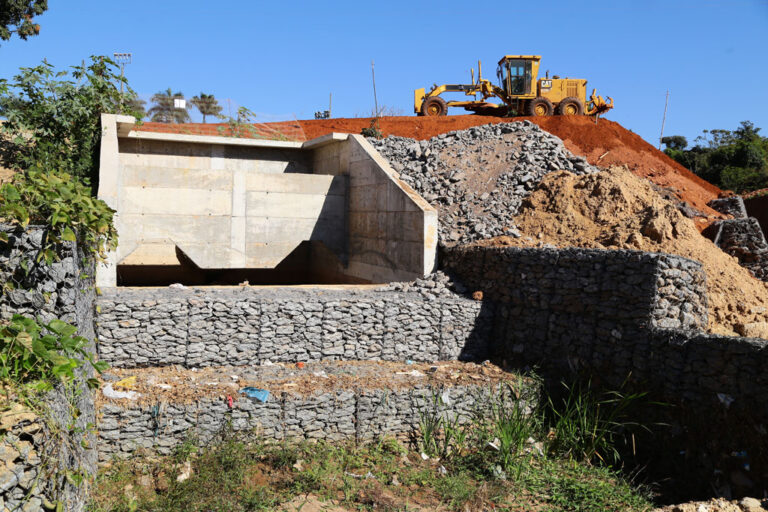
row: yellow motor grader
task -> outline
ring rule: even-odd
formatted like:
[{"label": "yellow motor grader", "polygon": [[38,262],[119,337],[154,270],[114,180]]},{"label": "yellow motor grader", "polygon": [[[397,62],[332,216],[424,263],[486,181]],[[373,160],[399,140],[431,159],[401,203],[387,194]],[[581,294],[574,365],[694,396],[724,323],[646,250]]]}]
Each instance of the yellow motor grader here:
[{"label": "yellow motor grader", "polygon": [[[474,77],[474,68],[471,72],[472,84],[454,84],[434,85],[428,93],[424,88],[414,90],[414,110],[417,115],[430,116],[442,116],[447,114],[448,107],[461,107],[479,114],[500,116],[513,115],[543,116],[558,115],[579,115],[596,116],[613,108],[614,104],[611,97],[606,101],[593,90],[591,95],[587,100],[586,93],[587,79],[560,78],[556,74],[550,79],[548,71],[545,78],[538,78],[541,56],[529,55],[506,55],[499,61],[497,71],[499,86],[494,85],[490,80],[482,79],[482,64],[478,61],[478,81]],[[476,99],[469,101],[447,101],[439,96],[446,92],[461,92]],[[503,104],[487,102],[491,98],[499,98]],[[478,100],[476,95],[482,95],[482,99]]]}]

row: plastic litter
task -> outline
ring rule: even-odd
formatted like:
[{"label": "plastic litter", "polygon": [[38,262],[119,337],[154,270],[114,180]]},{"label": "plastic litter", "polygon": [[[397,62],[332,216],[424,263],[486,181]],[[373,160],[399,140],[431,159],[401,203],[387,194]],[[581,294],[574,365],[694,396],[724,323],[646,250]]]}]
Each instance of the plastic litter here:
[{"label": "plastic litter", "polygon": [[447,405],[451,405],[451,401],[450,396],[448,390],[446,390],[441,394],[440,398],[443,404]]},{"label": "plastic litter", "polygon": [[429,460],[429,456],[426,453],[422,452],[421,454],[421,458],[426,461],[427,460]]},{"label": "plastic litter", "polygon": [[131,376],[120,380],[114,383],[114,387],[121,387],[129,389],[135,389],[136,381],[138,376]]},{"label": "plastic litter", "polygon": [[244,394],[250,398],[254,398],[259,401],[263,403],[267,402],[270,394],[269,391],[249,386],[244,388],[240,389],[240,393]]},{"label": "plastic litter", "polygon": [[447,469],[443,466],[442,465],[438,468],[438,472],[442,475],[447,475]]},{"label": "plastic litter", "polygon": [[408,358],[405,362],[406,365],[413,365],[414,363],[414,361],[409,359]]},{"label": "plastic litter", "polygon": [[169,284],[169,288],[176,289],[182,289],[186,288],[183,284],[179,283],[174,283],[170,285]]},{"label": "plastic litter", "polygon": [[396,372],[397,375],[409,375],[415,377],[424,377],[425,375],[421,372],[417,370],[413,370],[409,372]]},{"label": "plastic litter", "polygon": [[724,405],[727,410],[730,406],[735,400],[733,397],[727,394],[721,393],[717,393],[717,397],[720,402]]},{"label": "plastic litter", "polygon": [[297,368],[302,369],[304,368],[305,364],[304,362],[297,362],[296,365]]},{"label": "plastic litter", "polygon": [[229,395],[226,397],[228,408],[231,409],[233,408],[233,397]]},{"label": "plastic litter", "polygon": [[105,397],[115,399],[124,399],[135,400],[141,395],[134,391],[120,391],[114,390],[111,384],[107,384],[102,388],[102,392]]}]

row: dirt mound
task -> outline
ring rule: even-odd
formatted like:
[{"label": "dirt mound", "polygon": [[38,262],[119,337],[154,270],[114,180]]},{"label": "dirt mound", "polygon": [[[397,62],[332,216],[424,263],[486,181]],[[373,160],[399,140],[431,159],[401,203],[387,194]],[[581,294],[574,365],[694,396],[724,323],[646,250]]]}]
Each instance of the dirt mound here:
[{"label": "dirt mound", "polygon": [[[606,167],[613,165],[624,165],[637,175],[646,177],[658,185],[674,189],[681,200],[710,215],[721,217],[705,204],[722,192],[717,187],[701,179],[635,134],[612,121],[600,119],[596,124],[592,118],[581,116],[525,117],[505,118],[471,115],[453,115],[441,117],[398,116],[381,118],[379,124],[384,136],[393,135],[421,140],[426,140],[441,134],[487,124],[528,120],[562,139],[567,149],[576,155],[585,156],[590,164]],[[321,120],[304,120],[257,124],[253,135],[247,130],[239,130],[246,136],[292,140],[309,140],[333,132],[358,134],[372,123],[370,118],[338,118]],[[145,123],[137,130],[190,134],[228,135],[229,126],[225,124],[179,124]]]},{"label": "dirt mound", "polygon": [[706,270],[709,300],[709,331],[717,334],[752,336],[768,338],[768,289],[764,283],[756,279],[733,258],[700,235],[693,221],[683,216],[673,204],[659,195],[647,181],[637,177],[624,168],[615,167],[597,174],[578,176],[565,172],[549,173],[524,202],[515,223],[522,234],[521,238],[505,237],[477,243],[483,245],[540,246],[544,244],[589,248],[628,249],[675,254],[701,262]]}]

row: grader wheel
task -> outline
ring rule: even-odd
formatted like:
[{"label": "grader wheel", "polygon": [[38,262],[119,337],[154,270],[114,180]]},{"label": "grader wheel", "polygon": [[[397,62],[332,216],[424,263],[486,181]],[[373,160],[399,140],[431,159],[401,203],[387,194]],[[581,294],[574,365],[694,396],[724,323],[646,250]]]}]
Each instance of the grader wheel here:
[{"label": "grader wheel", "polygon": [[542,97],[538,97],[529,101],[527,106],[526,113],[529,116],[551,116],[554,110],[553,106],[550,100],[546,98]]},{"label": "grader wheel", "polygon": [[560,102],[557,107],[557,115],[583,115],[584,111],[584,107],[582,103],[578,98],[574,97],[567,97]]},{"label": "grader wheel", "polygon": [[441,98],[436,96],[427,98],[424,102],[421,109],[423,115],[428,116],[443,116],[447,115],[447,110],[448,110],[446,102]]}]

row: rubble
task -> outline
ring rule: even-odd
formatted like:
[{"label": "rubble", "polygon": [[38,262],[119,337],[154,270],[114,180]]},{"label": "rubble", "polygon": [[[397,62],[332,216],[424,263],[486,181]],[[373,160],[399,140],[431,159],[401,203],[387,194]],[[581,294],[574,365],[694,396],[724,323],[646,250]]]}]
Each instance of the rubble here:
[{"label": "rubble", "polygon": [[512,221],[523,201],[546,174],[558,170],[566,170],[576,174],[586,174],[600,171],[581,157],[575,156],[566,149],[559,138],[546,132],[530,121],[479,126],[439,135],[431,139],[420,141],[394,136],[379,140],[369,139],[372,145],[387,159],[403,180],[439,210],[439,238],[444,245],[464,244],[501,235],[520,236]]}]

